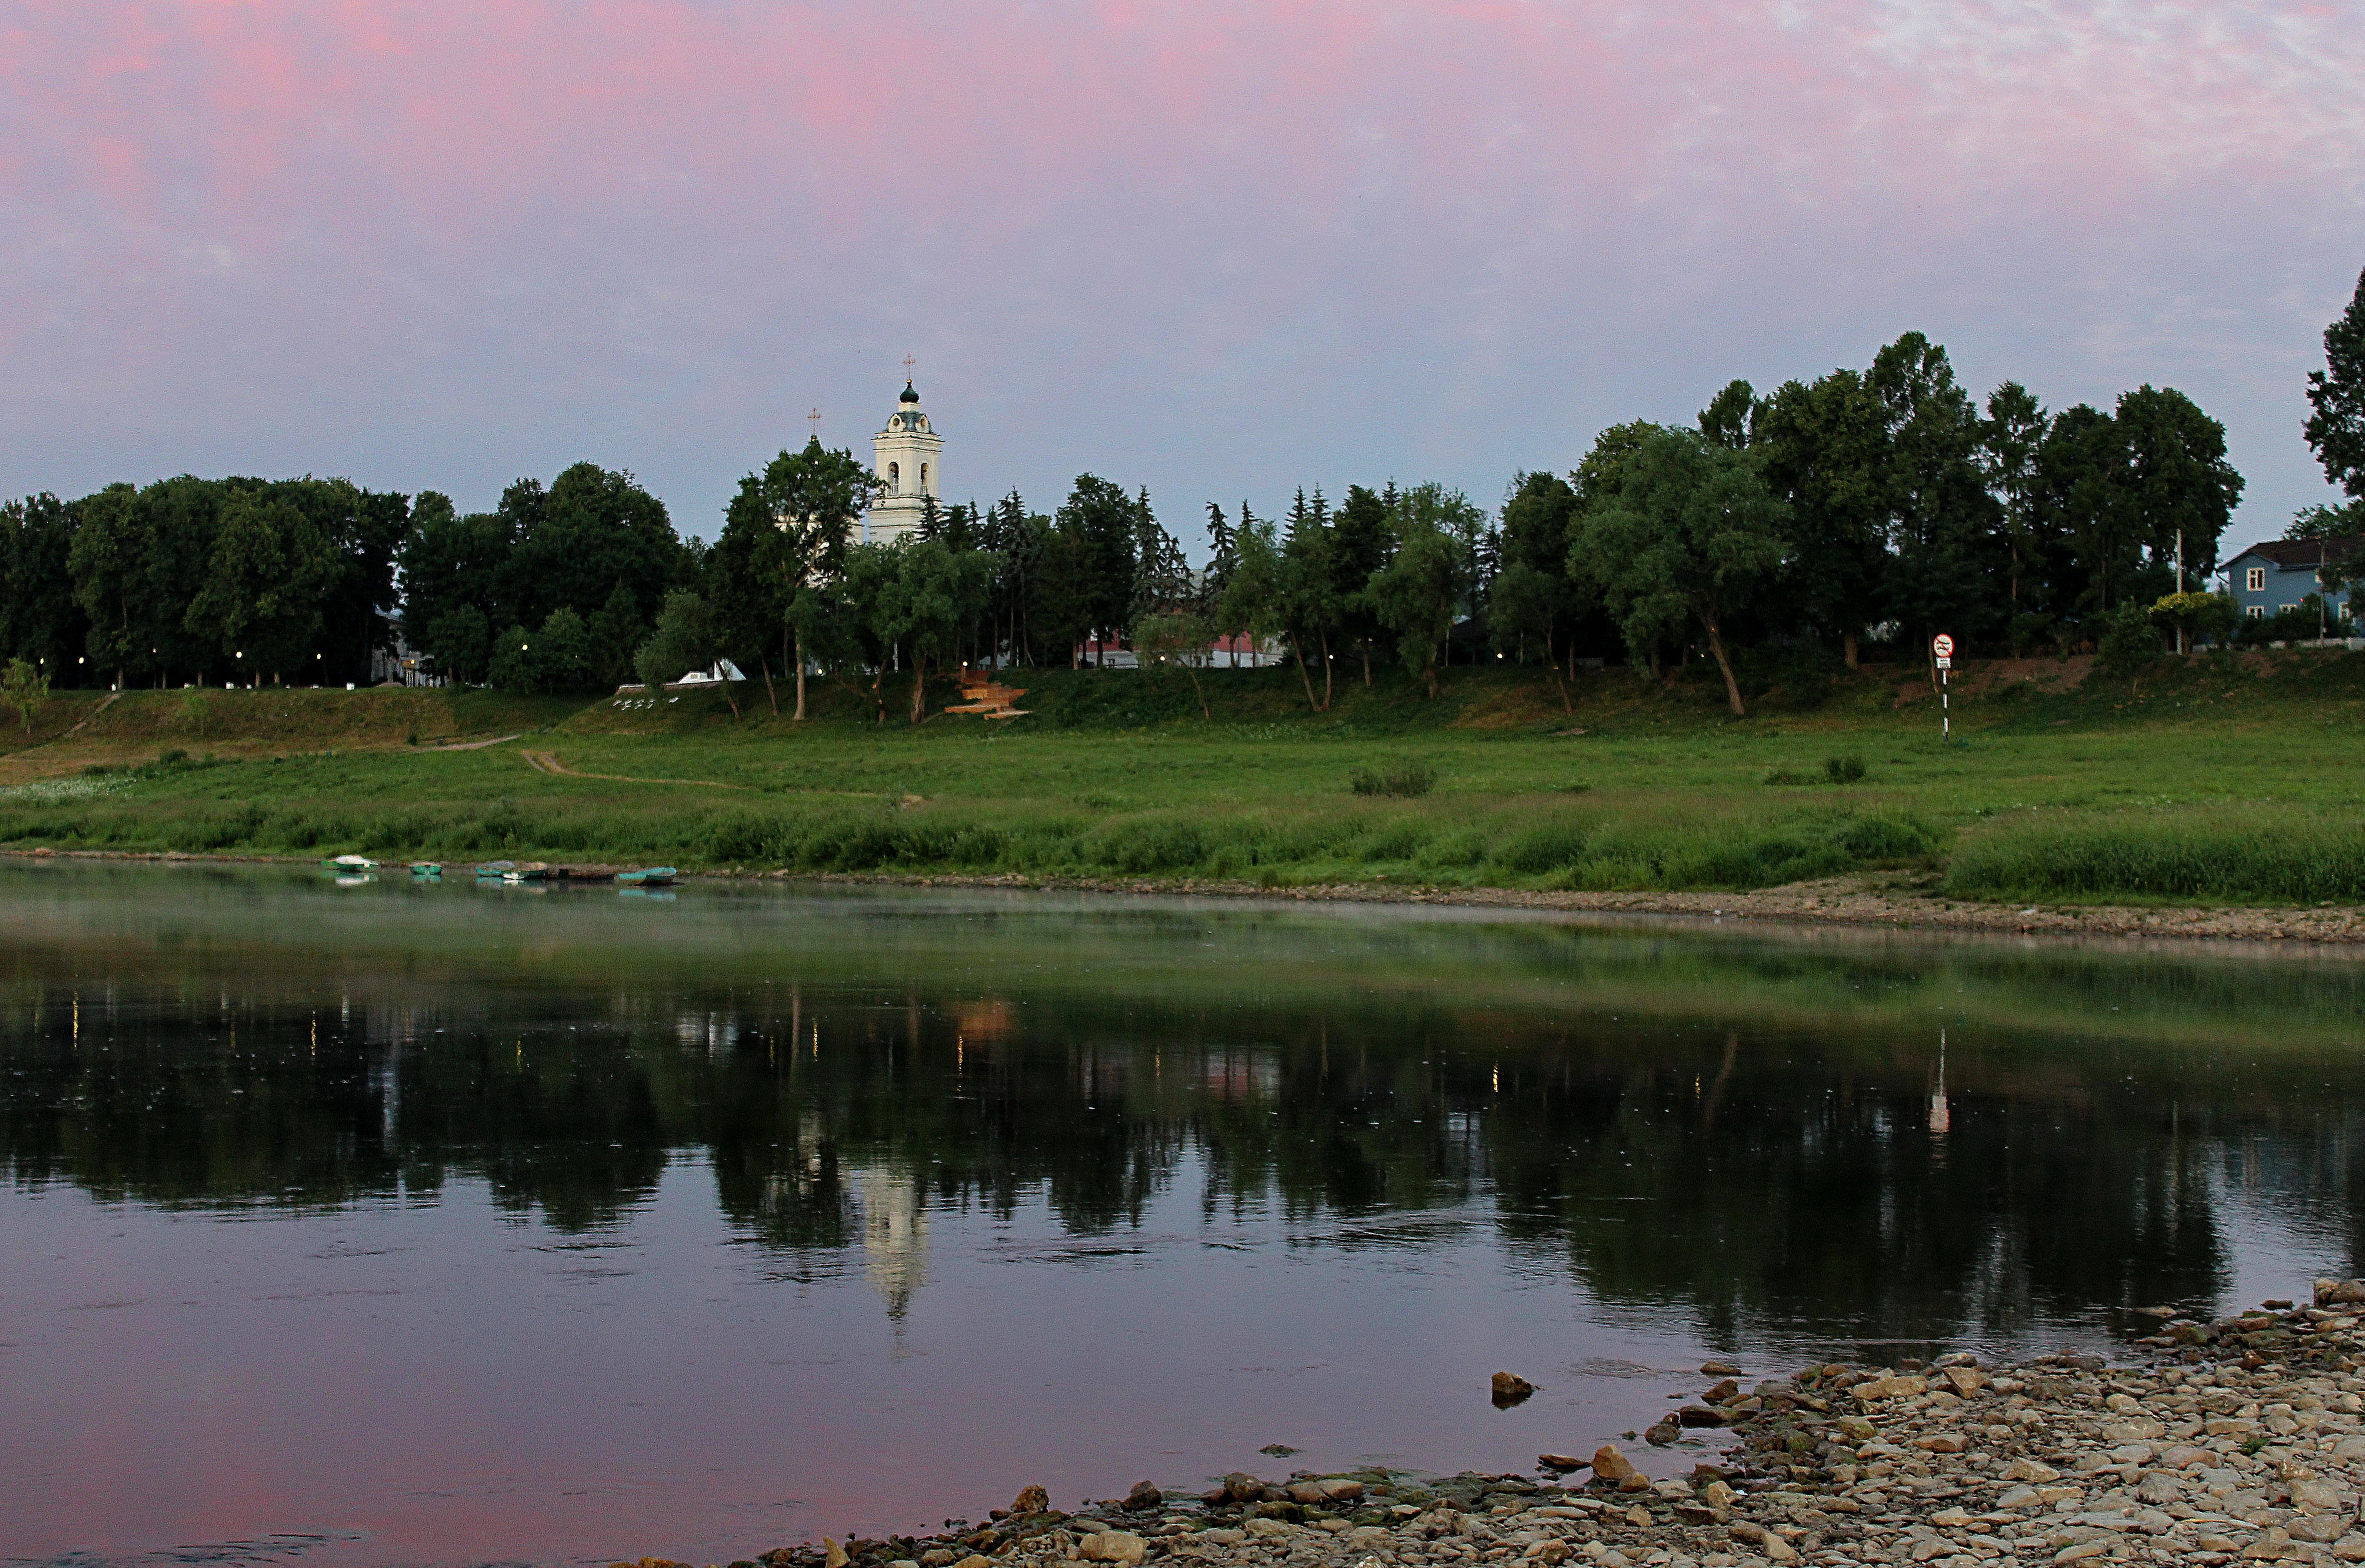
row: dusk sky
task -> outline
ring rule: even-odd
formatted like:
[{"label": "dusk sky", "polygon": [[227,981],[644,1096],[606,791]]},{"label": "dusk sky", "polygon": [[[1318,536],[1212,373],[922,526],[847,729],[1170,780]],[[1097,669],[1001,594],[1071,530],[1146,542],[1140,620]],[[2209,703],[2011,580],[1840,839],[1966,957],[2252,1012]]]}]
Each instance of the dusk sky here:
[{"label": "dusk sky", "polygon": [[2304,376],[2365,263],[2365,11],[2357,4],[1810,0],[1416,4],[458,0],[0,0],[0,495],[181,473],[330,474],[488,508],[507,481],[584,458],[633,471],[689,532],[712,534],[736,477],[809,430],[866,456],[913,355],[955,500],[1020,491],[1048,511],[1084,469],[1149,490],[1168,524],[1194,533],[1209,498],[1277,510],[1295,487],[1440,478],[1492,507],[1514,469],[1571,467],[1606,422],[1688,419],[1726,380],[1809,378],[1915,328],[1944,342],[1977,393],[2016,376],[2056,409],[2146,382],[2180,386],[2225,423],[2250,490],[2229,544],[2279,533],[2292,509],[2330,496],[2300,436]]}]

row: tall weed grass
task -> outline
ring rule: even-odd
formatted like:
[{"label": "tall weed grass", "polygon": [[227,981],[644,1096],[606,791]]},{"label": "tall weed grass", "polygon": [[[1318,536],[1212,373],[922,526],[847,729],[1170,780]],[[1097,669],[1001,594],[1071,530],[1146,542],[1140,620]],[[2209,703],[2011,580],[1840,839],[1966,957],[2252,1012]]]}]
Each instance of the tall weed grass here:
[{"label": "tall weed grass", "polygon": [[1183,808],[1116,813],[844,801],[624,809],[593,802],[512,801],[358,806],[250,801],[0,799],[0,844],[197,853],[366,853],[382,857],[577,858],[823,872],[983,872],[1299,882],[1385,875],[1401,881],[1596,889],[1752,888],[1900,862],[1925,862],[1937,851],[1933,833],[1904,814],[1837,808],[1742,815],[1686,804],[1486,799],[1416,806],[1384,800]]},{"label": "tall weed grass", "polygon": [[2124,898],[2203,902],[2294,903],[2365,903],[2365,817],[2350,814],[2237,813],[2220,811],[2180,811],[2100,819],[2026,820],[2003,824],[1968,837],[1953,855],[1945,881],[1947,892],[1968,898]]}]

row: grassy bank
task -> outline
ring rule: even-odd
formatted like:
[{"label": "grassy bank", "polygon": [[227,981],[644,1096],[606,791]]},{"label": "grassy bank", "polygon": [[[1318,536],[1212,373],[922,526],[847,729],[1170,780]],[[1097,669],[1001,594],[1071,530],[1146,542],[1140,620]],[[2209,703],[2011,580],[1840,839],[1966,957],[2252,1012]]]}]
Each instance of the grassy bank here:
[{"label": "grassy bank", "polygon": [[[1583,672],[1569,706],[1535,672],[1459,668],[1434,702],[1395,673],[1341,669],[1331,709],[1309,713],[1295,670],[1210,673],[1210,722],[1181,677],[1126,671],[1029,673],[1026,718],[996,727],[949,714],[912,728],[891,679],[883,724],[867,690],[821,686],[807,725],[773,718],[760,683],[741,690],[738,719],[712,693],[597,700],[421,692],[132,693],[55,700],[0,756],[0,846],[121,850],[669,861],[678,866],[1605,890],[1747,889],[1882,868],[1927,871],[1962,898],[2303,903],[2365,902],[2365,655],[2296,653],[2163,665],[2136,679],[2104,680],[2075,662],[1974,666],[1957,690],[1953,740],[1942,743],[1925,674],[1767,661],[1753,671],[1753,717],[1730,722],[1706,679],[1650,683],[1625,670]],[[472,750],[436,749],[503,735],[521,738]]]}]

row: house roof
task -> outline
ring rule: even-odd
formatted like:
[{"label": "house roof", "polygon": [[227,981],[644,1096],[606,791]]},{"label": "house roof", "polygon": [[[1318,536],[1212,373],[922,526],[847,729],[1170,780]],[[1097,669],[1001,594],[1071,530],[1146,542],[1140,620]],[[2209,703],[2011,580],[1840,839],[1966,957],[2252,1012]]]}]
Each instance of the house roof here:
[{"label": "house roof", "polygon": [[2247,557],[2257,557],[2286,569],[2313,567],[2326,561],[2343,559],[2365,547],[2365,534],[2322,539],[2274,540],[2254,544],[2225,562],[2228,567]]}]

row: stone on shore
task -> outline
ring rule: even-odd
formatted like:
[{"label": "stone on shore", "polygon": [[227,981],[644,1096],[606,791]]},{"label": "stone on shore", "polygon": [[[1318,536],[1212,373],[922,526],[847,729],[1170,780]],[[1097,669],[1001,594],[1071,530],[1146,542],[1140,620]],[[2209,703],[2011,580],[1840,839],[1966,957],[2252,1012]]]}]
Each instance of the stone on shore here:
[{"label": "stone on shore", "polygon": [[1510,1372],[1498,1371],[1491,1378],[1491,1397],[1497,1406],[1507,1406],[1525,1400],[1534,1393],[1534,1385],[1525,1378]]},{"label": "stone on shore", "polygon": [[1020,1490],[1011,1506],[1011,1513],[1024,1515],[1042,1512],[1049,1508],[1048,1491],[1040,1484],[1031,1484]]}]

